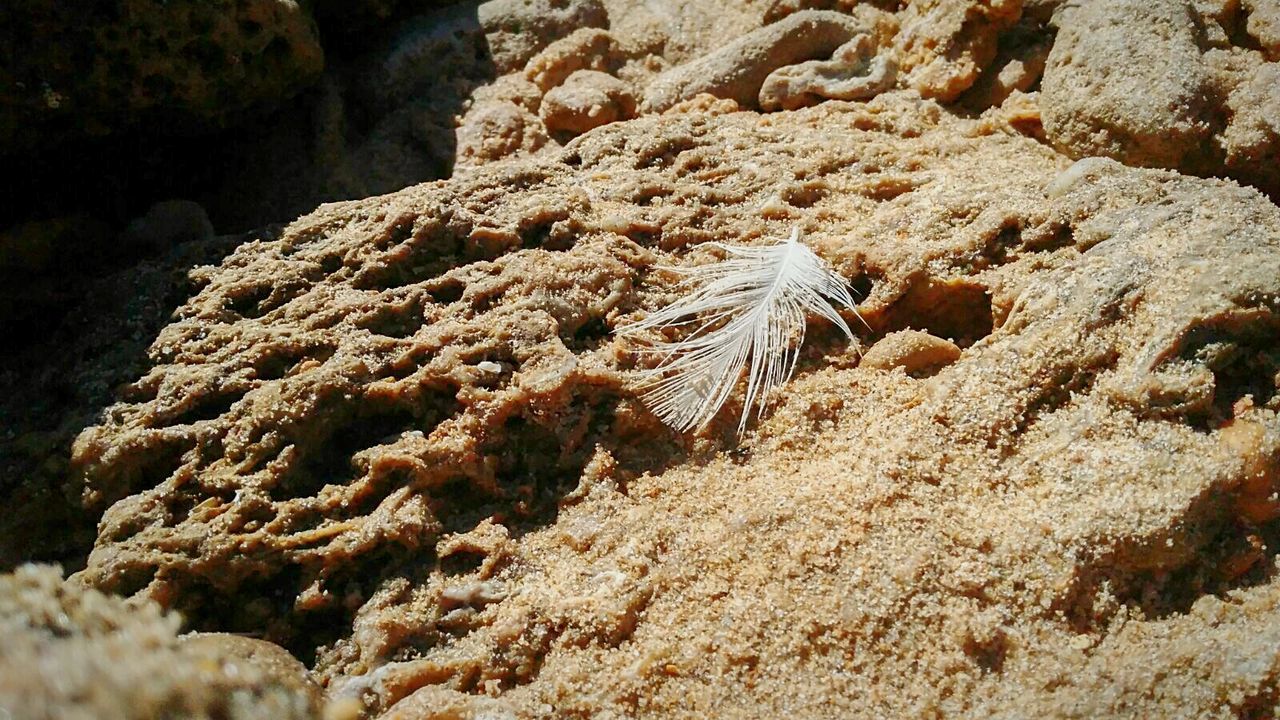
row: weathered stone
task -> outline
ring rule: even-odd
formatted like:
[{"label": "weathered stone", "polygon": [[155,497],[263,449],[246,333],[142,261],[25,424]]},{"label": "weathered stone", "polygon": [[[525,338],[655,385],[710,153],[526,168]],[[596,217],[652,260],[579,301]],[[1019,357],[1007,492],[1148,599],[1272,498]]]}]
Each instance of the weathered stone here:
[{"label": "weathered stone", "polygon": [[997,55],[999,33],[1013,26],[1020,17],[1022,0],[917,0],[907,4],[899,16],[901,30],[893,42],[905,86],[916,89],[922,96],[949,103],[973,85]]},{"label": "weathered stone", "polygon": [[[1278,677],[1272,610],[1279,601],[1263,539],[1280,516],[1274,500],[1280,434],[1275,295],[1280,294],[1280,211],[1254,190],[1096,159],[1076,163],[1009,128],[998,111],[966,120],[908,91],[858,103],[829,102],[797,112],[652,115],[595,129],[548,158],[484,165],[452,180],[329,207],[197,274],[203,287],[152,346],[153,367],[75,445],[74,464],[88,499],[107,509],[82,581],[163,600],[209,623],[228,615],[277,639],[300,643],[319,617],[336,629],[314,668],[335,701],[408,716],[433,706],[492,713],[668,714],[713,707],[718,715],[853,714],[1056,715],[1088,706],[1104,717],[1142,706],[1164,713],[1240,713]],[[860,288],[866,363],[831,330],[815,331],[783,398],[739,445],[733,408],[701,435],[677,437],[640,404],[630,378],[643,357],[611,331],[683,293],[677,278],[654,268],[714,261],[706,243],[771,243],[800,224],[812,248]],[[1230,664],[1178,648],[1231,648]]]},{"label": "weathered stone", "polygon": [[607,27],[609,18],[602,0],[489,0],[479,5],[477,16],[487,35],[489,47],[497,72],[505,73],[518,70],[539,51],[552,42],[568,35],[577,29]]},{"label": "weathered stone", "polygon": [[763,110],[794,109],[827,99],[842,100],[867,100],[893,87],[896,81],[897,67],[892,53],[876,54],[878,49],[872,34],[860,33],[835,51],[830,60],[816,60],[781,68],[768,75],[760,92],[759,103]]},{"label": "weathered stone", "polygon": [[635,114],[636,106],[635,98],[628,86],[613,76],[595,70],[580,70],[569,76],[564,83],[550,90],[543,98],[540,107],[541,118],[549,131],[577,135],[608,123],[629,119]]},{"label": "weathered stone", "polygon": [[1061,30],[1050,54],[1041,89],[1045,134],[1057,147],[1074,156],[1104,155],[1135,165],[1171,168],[1194,174],[1235,177],[1274,195],[1280,191],[1280,135],[1274,110],[1280,102],[1280,83],[1276,82],[1278,63],[1268,62],[1260,51],[1230,45],[1234,19],[1231,6],[1199,9],[1186,0],[1122,1],[1065,6],[1057,20]]},{"label": "weathered stone", "polygon": [[809,60],[827,57],[856,34],[860,26],[851,16],[828,11],[802,11],[748,34],[705,56],[667,71],[654,80],[645,91],[643,107],[647,112],[660,112],[702,93],[733,100],[743,107],[755,107],[761,87],[769,75],[780,68]]}]

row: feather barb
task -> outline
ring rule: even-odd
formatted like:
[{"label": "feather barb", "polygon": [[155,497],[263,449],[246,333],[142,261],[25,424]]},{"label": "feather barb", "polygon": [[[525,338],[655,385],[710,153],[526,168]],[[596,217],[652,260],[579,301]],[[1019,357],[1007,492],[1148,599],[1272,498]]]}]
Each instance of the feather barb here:
[{"label": "feather barb", "polygon": [[[715,417],[746,370],[746,394],[738,432],[744,432],[751,413],[760,418],[774,395],[793,374],[807,325],[806,313],[813,313],[835,324],[852,342],[855,336],[831,302],[858,314],[845,280],[802,242],[799,228],[794,229],[788,240],[766,247],[746,247],[712,243],[727,254],[725,261],[686,269],[677,267],[691,291],[679,300],[622,329],[620,334],[647,345],[646,351],[659,358],[655,367],[642,371],[637,385],[643,399],[661,420],[682,432],[705,426]],[[649,332],[667,329],[688,330],[686,337],[678,342],[645,341]]]}]

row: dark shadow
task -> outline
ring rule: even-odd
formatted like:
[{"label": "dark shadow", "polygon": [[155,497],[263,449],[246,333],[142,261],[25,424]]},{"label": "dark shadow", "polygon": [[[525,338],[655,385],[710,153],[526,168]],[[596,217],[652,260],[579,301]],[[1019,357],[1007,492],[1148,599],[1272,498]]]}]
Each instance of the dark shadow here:
[{"label": "dark shadow", "polygon": [[0,355],[0,505],[17,510],[0,514],[0,571],[26,561],[61,562],[69,572],[82,567],[95,535],[97,519],[81,510],[79,499],[67,491],[67,469],[71,444],[82,429],[97,422],[99,413],[116,399],[119,388],[143,375],[150,364],[146,350],[177,307],[196,291],[186,272],[195,265],[215,264],[244,239],[271,237],[271,229],[247,237],[232,236],[180,244],[163,257],[144,261],[133,267],[86,283],[78,303],[60,316],[39,314],[30,337]]},{"label": "dark shadow", "polygon": [[128,128],[94,136],[64,118],[59,126],[25,128],[26,143],[0,155],[0,165],[10,169],[0,186],[0,328],[11,352],[42,336],[85,296],[85,288],[101,277],[163,254],[166,248],[123,240],[122,230],[156,202],[178,198],[199,201],[219,234],[240,233],[307,214],[321,203],[376,195],[451,176],[456,146],[453,123],[474,89],[497,76],[474,2],[422,10],[423,2],[404,2],[392,17],[370,19],[364,31],[337,27],[339,3],[321,4],[331,16],[321,18],[321,34],[326,46],[326,69],[318,83],[268,114],[250,111],[238,125],[220,130],[177,121],[157,109]]}]

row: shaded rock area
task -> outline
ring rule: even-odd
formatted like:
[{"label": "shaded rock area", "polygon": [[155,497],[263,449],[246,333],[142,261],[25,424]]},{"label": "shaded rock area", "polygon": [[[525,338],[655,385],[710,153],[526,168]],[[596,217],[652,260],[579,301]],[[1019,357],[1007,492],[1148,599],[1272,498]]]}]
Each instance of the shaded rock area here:
[{"label": "shaded rock area", "polygon": [[135,124],[176,125],[179,133],[221,126],[234,116],[273,108],[316,79],[325,63],[316,27],[309,14],[293,0],[189,1],[115,0],[86,7],[35,0],[13,0],[0,11],[0,52],[7,81],[0,88],[0,157],[22,151],[53,149],[57,143],[85,136],[103,136]]},{"label": "shaded rock area", "polygon": [[[66,495],[65,481],[71,443],[83,428],[95,422],[102,408],[110,403],[119,387],[133,380],[149,366],[146,351],[159,329],[171,320],[171,313],[197,289],[186,273],[192,266],[218,262],[233,248],[249,238],[270,236],[270,229],[250,236],[225,236],[188,240],[172,247],[163,256],[114,272],[79,289],[84,296],[57,326],[41,328],[42,342],[25,346],[10,344],[0,359],[0,492],[7,506],[23,510],[0,515],[0,567],[9,568],[25,560],[61,562],[72,568],[82,565],[85,549],[94,537],[98,517],[84,513],[79,498]],[[180,213],[151,214],[152,220],[163,220],[159,228],[172,230],[201,217]],[[131,228],[140,233],[157,231],[157,223],[139,222]],[[18,286],[40,288],[39,282]]]},{"label": "shaded rock area", "polygon": [[[0,715],[389,718],[716,717],[1270,717],[1280,712],[1280,228],[1276,178],[1277,9],[1274,2],[873,1],[499,0],[442,4],[404,0],[298,5],[281,0],[209,5],[227,18],[275,7],[274,28],[301,22],[325,55],[325,69],[199,122],[241,126],[204,141],[215,162],[170,167],[206,177],[111,214],[66,202],[73,183],[0,234],[0,315],[33,336],[0,362],[0,498],[0,566],[0,628]],[[739,437],[740,391],[708,428],[686,435],[666,428],[642,402],[634,379],[654,360],[615,332],[681,296],[678,269],[721,259],[714,243],[765,245],[795,229],[854,288],[856,344],[816,320],[778,403]],[[76,167],[91,186],[101,162],[147,140],[155,105],[114,116],[116,145]],[[157,159],[188,156],[157,134]],[[46,308],[73,308],[50,323]]]}]

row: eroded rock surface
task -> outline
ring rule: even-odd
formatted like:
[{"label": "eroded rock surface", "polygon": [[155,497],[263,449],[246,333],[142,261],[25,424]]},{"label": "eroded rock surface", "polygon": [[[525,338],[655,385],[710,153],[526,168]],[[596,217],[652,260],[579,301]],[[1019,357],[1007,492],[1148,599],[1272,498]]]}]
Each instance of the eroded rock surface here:
[{"label": "eroded rock surface", "polygon": [[478,17],[488,36],[488,42],[497,70],[502,73],[518,70],[540,50],[550,43],[579,29],[608,26],[608,15],[602,0],[490,0],[478,5]]},{"label": "eroded rock surface", "polygon": [[841,12],[805,10],[759,29],[695,61],[678,66],[658,77],[645,90],[644,107],[647,111],[660,112],[702,93],[733,100],[745,107],[755,107],[761,87],[769,75],[780,68],[810,60],[828,57],[838,48],[850,40],[861,27],[855,19]]},{"label": "eroded rock surface", "polygon": [[[1277,64],[1251,45],[1268,46],[1267,4],[1262,4],[1244,20],[1233,3],[1201,9],[1184,0],[1161,0],[1157,2],[1097,2],[1065,7],[1058,15],[1060,31],[1047,61],[1042,98],[1045,129],[1051,142],[1074,156],[1105,155],[1135,165],[1171,168],[1202,175],[1229,174],[1273,194],[1280,190],[1280,123],[1274,111],[1280,103]],[[1250,34],[1257,36],[1250,41],[1240,40]]]},{"label": "eroded rock surface", "polygon": [[591,70],[579,70],[570,75],[564,82],[547,93],[540,104],[540,112],[544,124],[549,131],[577,135],[608,123],[629,119],[635,114],[636,100],[629,87],[617,78],[602,72]]},{"label": "eroded rock surface", "polygon": [[[181,607],[199,628],[260,632],[316,657],[331,702],[372,716],[411,717],[433,712],[545,715],[883,716],[1040,714],[1121,717],[1135,706],[1218,718],[1271,710],[1280,669],[1274,651],[1277,520],[1280,210],[1252,189],[1094,160],[1075,163],[1009,127],[998,112],[967,121],[912,93],[889,93],[864,104],[829,102],[799,112],[655,115],[597,128],[545,160],[501,163],[385,197],[329,206],[199,274],[203,287],[152,346],[153,367],[77,442],[74,461],[86,498],[107,510],[83,582]],[[639,356],[611,330],[675,297],[675,281],[654,267],[711,261],[705,242],[771,243],[797,224],[861,294],[867,362],[817,325],[784,402],[740,444],[732,406],[707,433],[685,439],[662,427],[637,400],[627,379]]]},{"label": "eroded rock surface", "polygon": [[922,96],[949,102],[971,87],[997,55],[999,34],[1014,25],[1021,15],[1022,0],[977,1],[973,0],[917,0],[906,4],[900,16],[902,30],[893,42],[898,64],[902,69],[906,86],[916,89]]},{"label": "eroded rock surface", "polygon": [[764,110],[793,109],[818,102],[824,99],[849,100],[866,100],[892,88],[896,80],[897,66],[892,54],[877,54],[877,45],[871,34],[860,33],[835,51],[830,60],[816,60],[779,68],[767,77],[760,91],[760,105]]},{"label": "eroded rock surface", "polygon": [[[97,531],[92,554],[73,580],[33,569],[0,580],[15,641],[0,650],[0,710],[93,706],[145,713],[160,697],[227,718],[285,703],[272,717],[316,711],[316,689],[289,648],[324,688],[327,718],[388,717],[1268,717],[1280,710],[1280,555],[1280,208],[1252,188],[1082,154],[1274,186],[1276,56],[1273,5],[1259,0],[1141,3],[795,0],[717,11],[675,0],[496,0],[413,18],[321,92],[315,127],[325,139],[325,180],[355,196],[454,171],[454,178],[321,208],[286,227],[258,233],[184,284],[166,267],[103,289],[147,304],[124,325],[132,344],[94,336],[46,368],[93,404],[93,427],[23,481],[0,480],[19,512],[0,518],[0,561],[21,560],[20,538],[53,555],[81,541],[56,522]],[[630,382],[645,358],[614,331],[678,297],[678,276],[661,268],[716,261],[711,242],[771,244],[798,226],[861,298],[857,347],[815,321],[796,376],[771,412],[738,439],[735,399],[707,431],[682,437],[653,418]],[[217,259],[234,239],[211,239],[198,207],[172,203],[138,219],[138,237],[190,237]],[[37,432],[2,438],[5,458],[65,443],[91,414],[52,421]],[[54,266],[38,232],[4,237],[0,266]],[[137,352],[172,302],[187,296],[135,375]],[[10,395],[5,410],[44,402],[40,385]],[[80,619],[84,606],[108,608],[110,632]],[[351,9],[375,15],[397,3],[378,0]],[[156,606],[181,611],[189,636]],[[116,668],[127,647],[146,661]],[[467,58],[442,72],[440,56]]]}]

